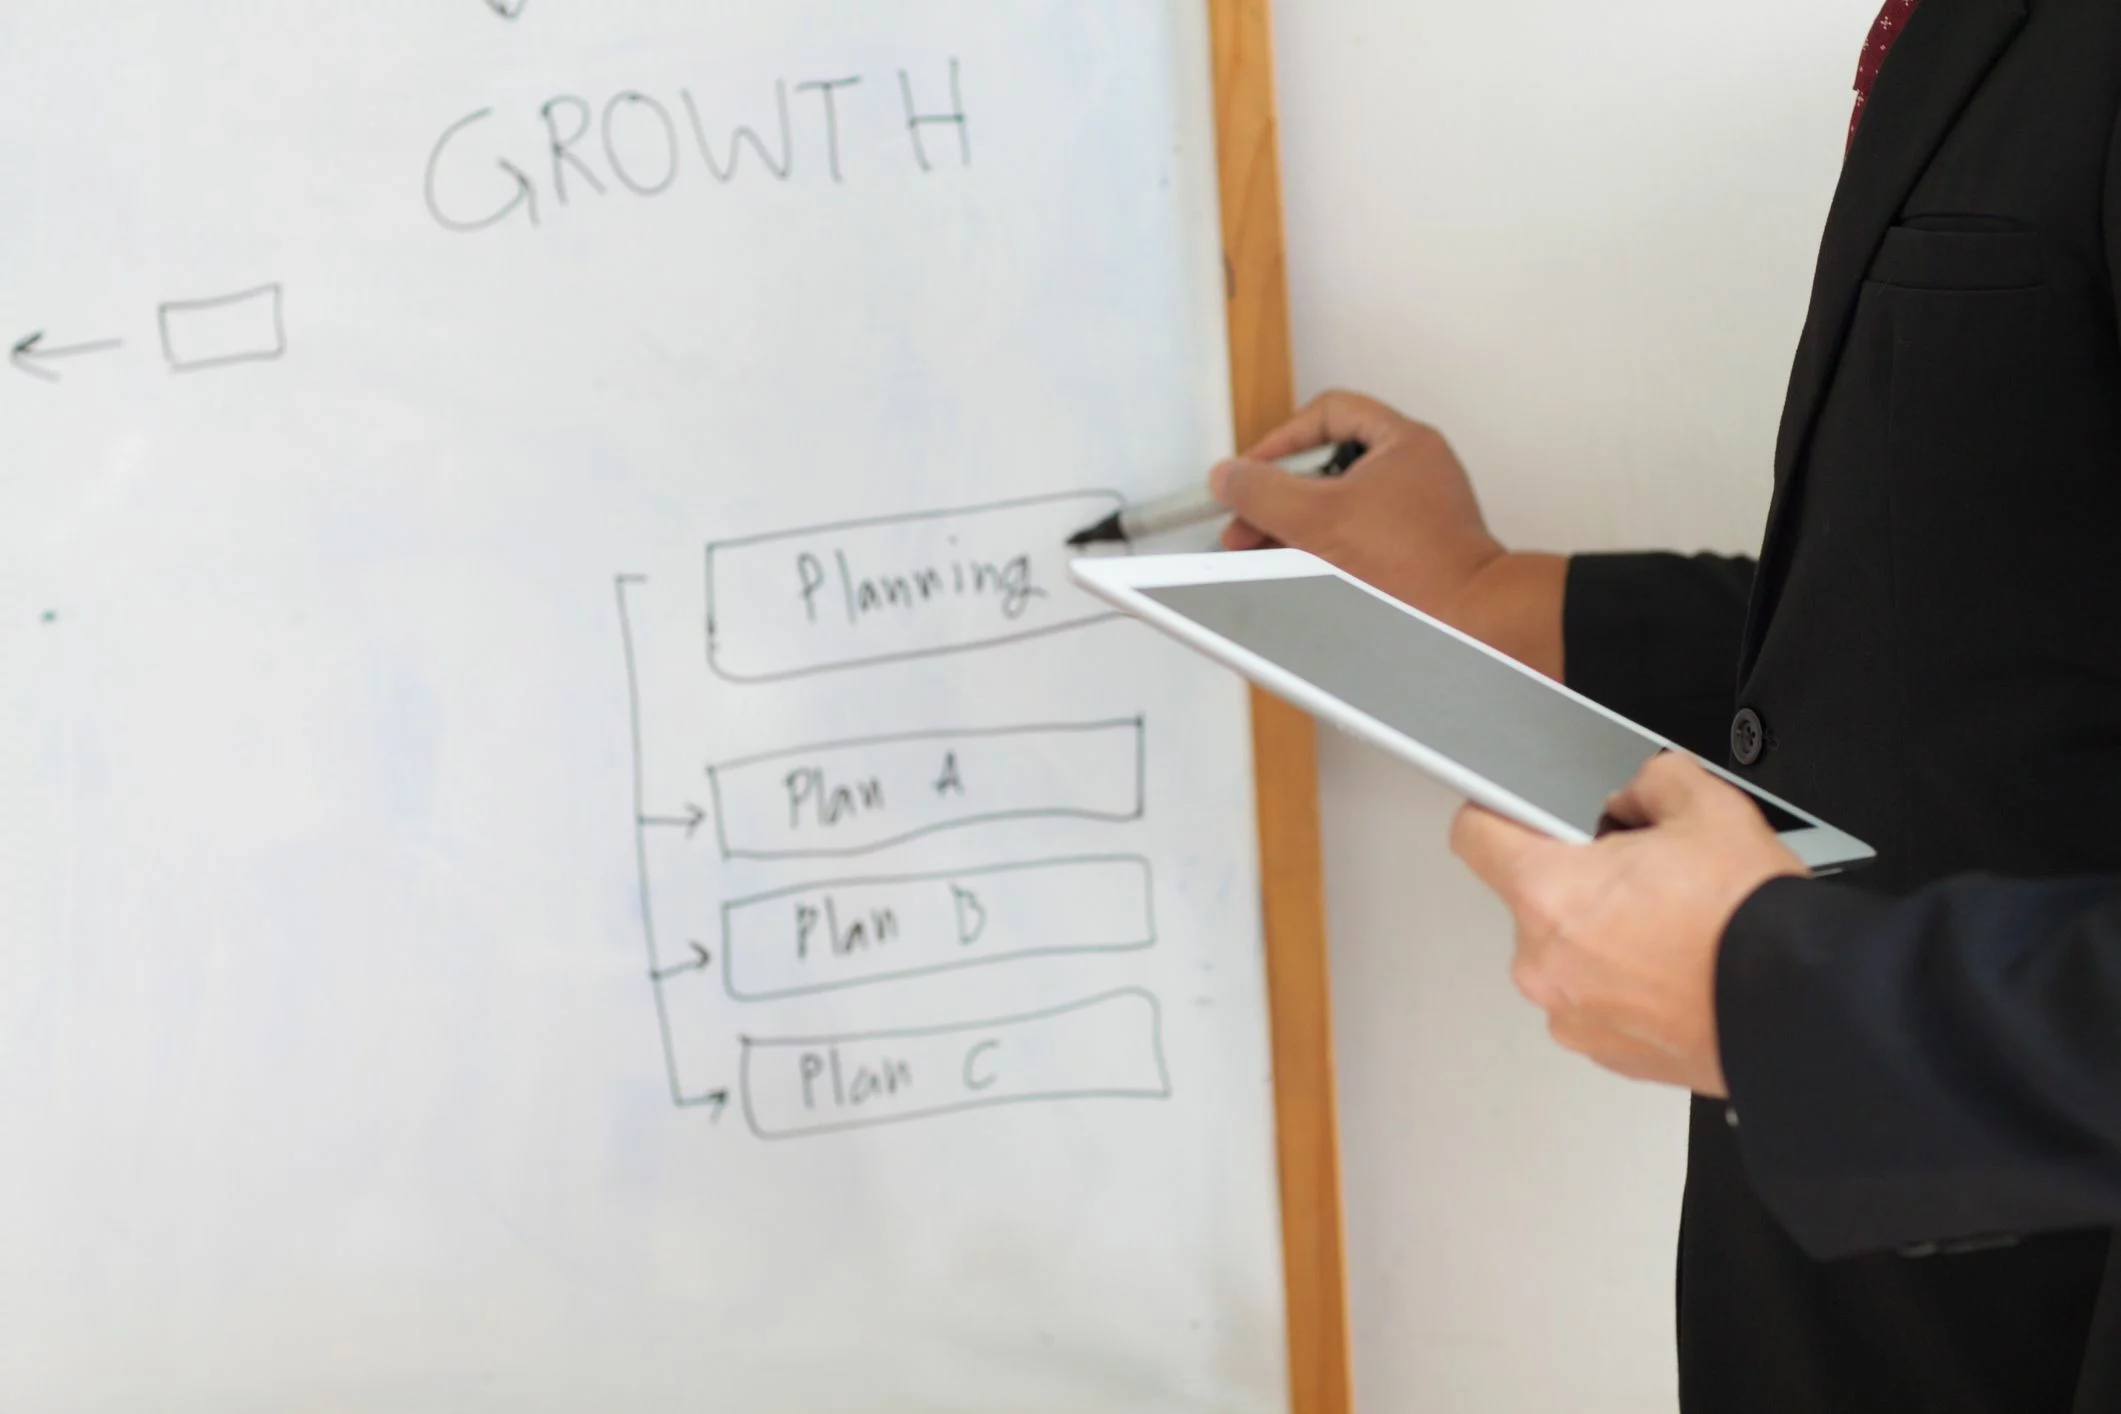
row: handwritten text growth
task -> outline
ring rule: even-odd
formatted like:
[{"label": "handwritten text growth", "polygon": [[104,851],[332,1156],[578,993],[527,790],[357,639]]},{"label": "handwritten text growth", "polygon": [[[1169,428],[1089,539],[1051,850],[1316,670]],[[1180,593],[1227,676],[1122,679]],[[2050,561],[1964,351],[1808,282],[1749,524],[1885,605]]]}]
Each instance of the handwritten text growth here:
[{"label": "handwritten text growth", "polygon": [[[907,170],[929,174],[955,156],[957,166],[971,166],[972,145],[959,60],[950,58],[944,79],[932,86],[947,97],[923,97],[921,78],[902,68],[885,84],[858,75],[775,81],[764,105],[769,115],[752,123],[717,122],[689,88],[667,98],[636,90],[621,91],[598,103],[573,93],[555,96],[534,110],[504,116],[484,107],[450,124],[431,148],[423,190],[431,217],[446,230],[473,234],[517,219],[539,227],[556,206],[606,197],[619,187],[641,199],[662,196],[689,174],[702,173],[724,187],[742,179],[789,183],[814,176],[838,185],[849,178],[843,131],[849,124],[887,119],[906,133]],[[889,93],[883,102],[870,101],[870,92],[882,86]]]}]

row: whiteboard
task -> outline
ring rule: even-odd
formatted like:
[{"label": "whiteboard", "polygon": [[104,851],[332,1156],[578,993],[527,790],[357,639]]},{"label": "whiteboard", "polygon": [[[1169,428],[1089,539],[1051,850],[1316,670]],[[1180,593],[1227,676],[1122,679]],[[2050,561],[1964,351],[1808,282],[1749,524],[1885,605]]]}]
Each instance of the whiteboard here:
[{"label": "whiteboard", "polygon": [[1183,0],[377,0],[357,5],[22,0],[0,12],[0,656],[0,1357],[10,1410],[827,1412],[1286,1409],[1266,1021],[1244,700],[1238,685],[1069,589],[1059,541],[1125,496],[1164,489],[1227,450],[1228,420],[1205,7]]}]

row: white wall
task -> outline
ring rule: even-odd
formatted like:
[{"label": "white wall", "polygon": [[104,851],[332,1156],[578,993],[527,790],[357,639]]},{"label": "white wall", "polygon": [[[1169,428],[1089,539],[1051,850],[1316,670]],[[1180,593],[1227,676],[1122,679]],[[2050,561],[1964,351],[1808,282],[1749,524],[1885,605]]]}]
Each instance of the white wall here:
[{"label": "white wall", "polygon": [[[1857,55],[1877,0],[1780,0],[1765,6],[1651,0],[1281,0],[1277,21],[1291,279],[1300,390],[1352,385],[1445,428],[1472,469],[1497,532],[1524,547],[1754,548],[1766,503],[1774,429],[1842,146]],[[1638,1414],[1672,1407],[1671,1272],[1684,1143],[1684,1101],[1625,1084],[1549,1048],[1540,1019],[1508,988],[1506,920],[1457,868],[1441,843],[1453,803],[1411,771],[1338,737],[1323,747],[1359,1407],[1394,1414]]]}]

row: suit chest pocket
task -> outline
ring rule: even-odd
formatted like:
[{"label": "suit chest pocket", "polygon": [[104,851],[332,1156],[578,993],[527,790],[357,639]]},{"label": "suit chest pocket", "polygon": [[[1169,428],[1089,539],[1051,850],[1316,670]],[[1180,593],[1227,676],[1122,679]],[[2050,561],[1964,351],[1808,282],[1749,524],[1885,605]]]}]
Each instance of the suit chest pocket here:
[{"label": "suit chest pocket", "polygon": [[2038,237],[2029,228],[1967,228],[1988,218],[1934,218],[1890,230],[1871,269],[1872,294],[1889,332],[1890,366],[1887,439],[1897,494],[1919,488],[1948,502],[1939,509],[1979,514],[1980,503],[2002,493],[2023,461],[2037,383],[2045,300]]},{"label": "suit chest pocket", "polygon": [[2041,250],[2037,234],[2029,227],[2000,218],[1973,216],[1935,216],[1914,218],[1889,230],[1869,271],[1869,280],[1894,289],[1935,292],[1994,293],[2030,290],[2042,284]]},{"label": "suit chest pocket", "polygon": [[1899,593],[1939,608],[1995,575],[2008,576],[2021,543],[2016,523],[2026,516],[2041,374],[2043,324],[2049,295],[2044,287],[2039,239],[2033,230],[1976,218],[1932,218],[1892,229],[1871,268],[1868,295],[1882,319],[1889,369],[1884,441],[1889,472],[1889,511]]}]

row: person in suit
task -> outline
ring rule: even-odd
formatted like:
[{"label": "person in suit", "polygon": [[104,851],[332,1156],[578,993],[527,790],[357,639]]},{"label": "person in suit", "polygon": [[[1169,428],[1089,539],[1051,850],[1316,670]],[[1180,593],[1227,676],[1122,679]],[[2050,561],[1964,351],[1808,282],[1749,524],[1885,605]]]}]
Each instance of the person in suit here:
[{"label": "person in suit", "polygon": [[[1460,816],[1454,843],[1504,894],[1520,922],[1519,984],[1551,1012],[1556,1037],[1622,1071],[1695,1089],[1677,1295],[1682,1402],[1702,1414],[2086,1414],[2121,1404],[2121,942],[2121,234],[2121,0],[1891,0],[1864,56],[1856,124],[1826,231],[1775,458],[1775,494],[1758,560],[1664,554],[1553,556],[1508,551],[1487,531],[1466,474],[1440,433],[1361,397],[1330,394],[1213,479],[1238,518],[1225,543],[1305,547],[1873,843],[1879,861],[1845,882],[1809,880],[1737,793],[1675,757],[1658,761],[1613,807],[1638,828],[1586,847],[1556,846],[1476,811]],[[1373,451],[1338,484],[1288,478],[1265,460],[1325,440],[1353,437]]]}]

